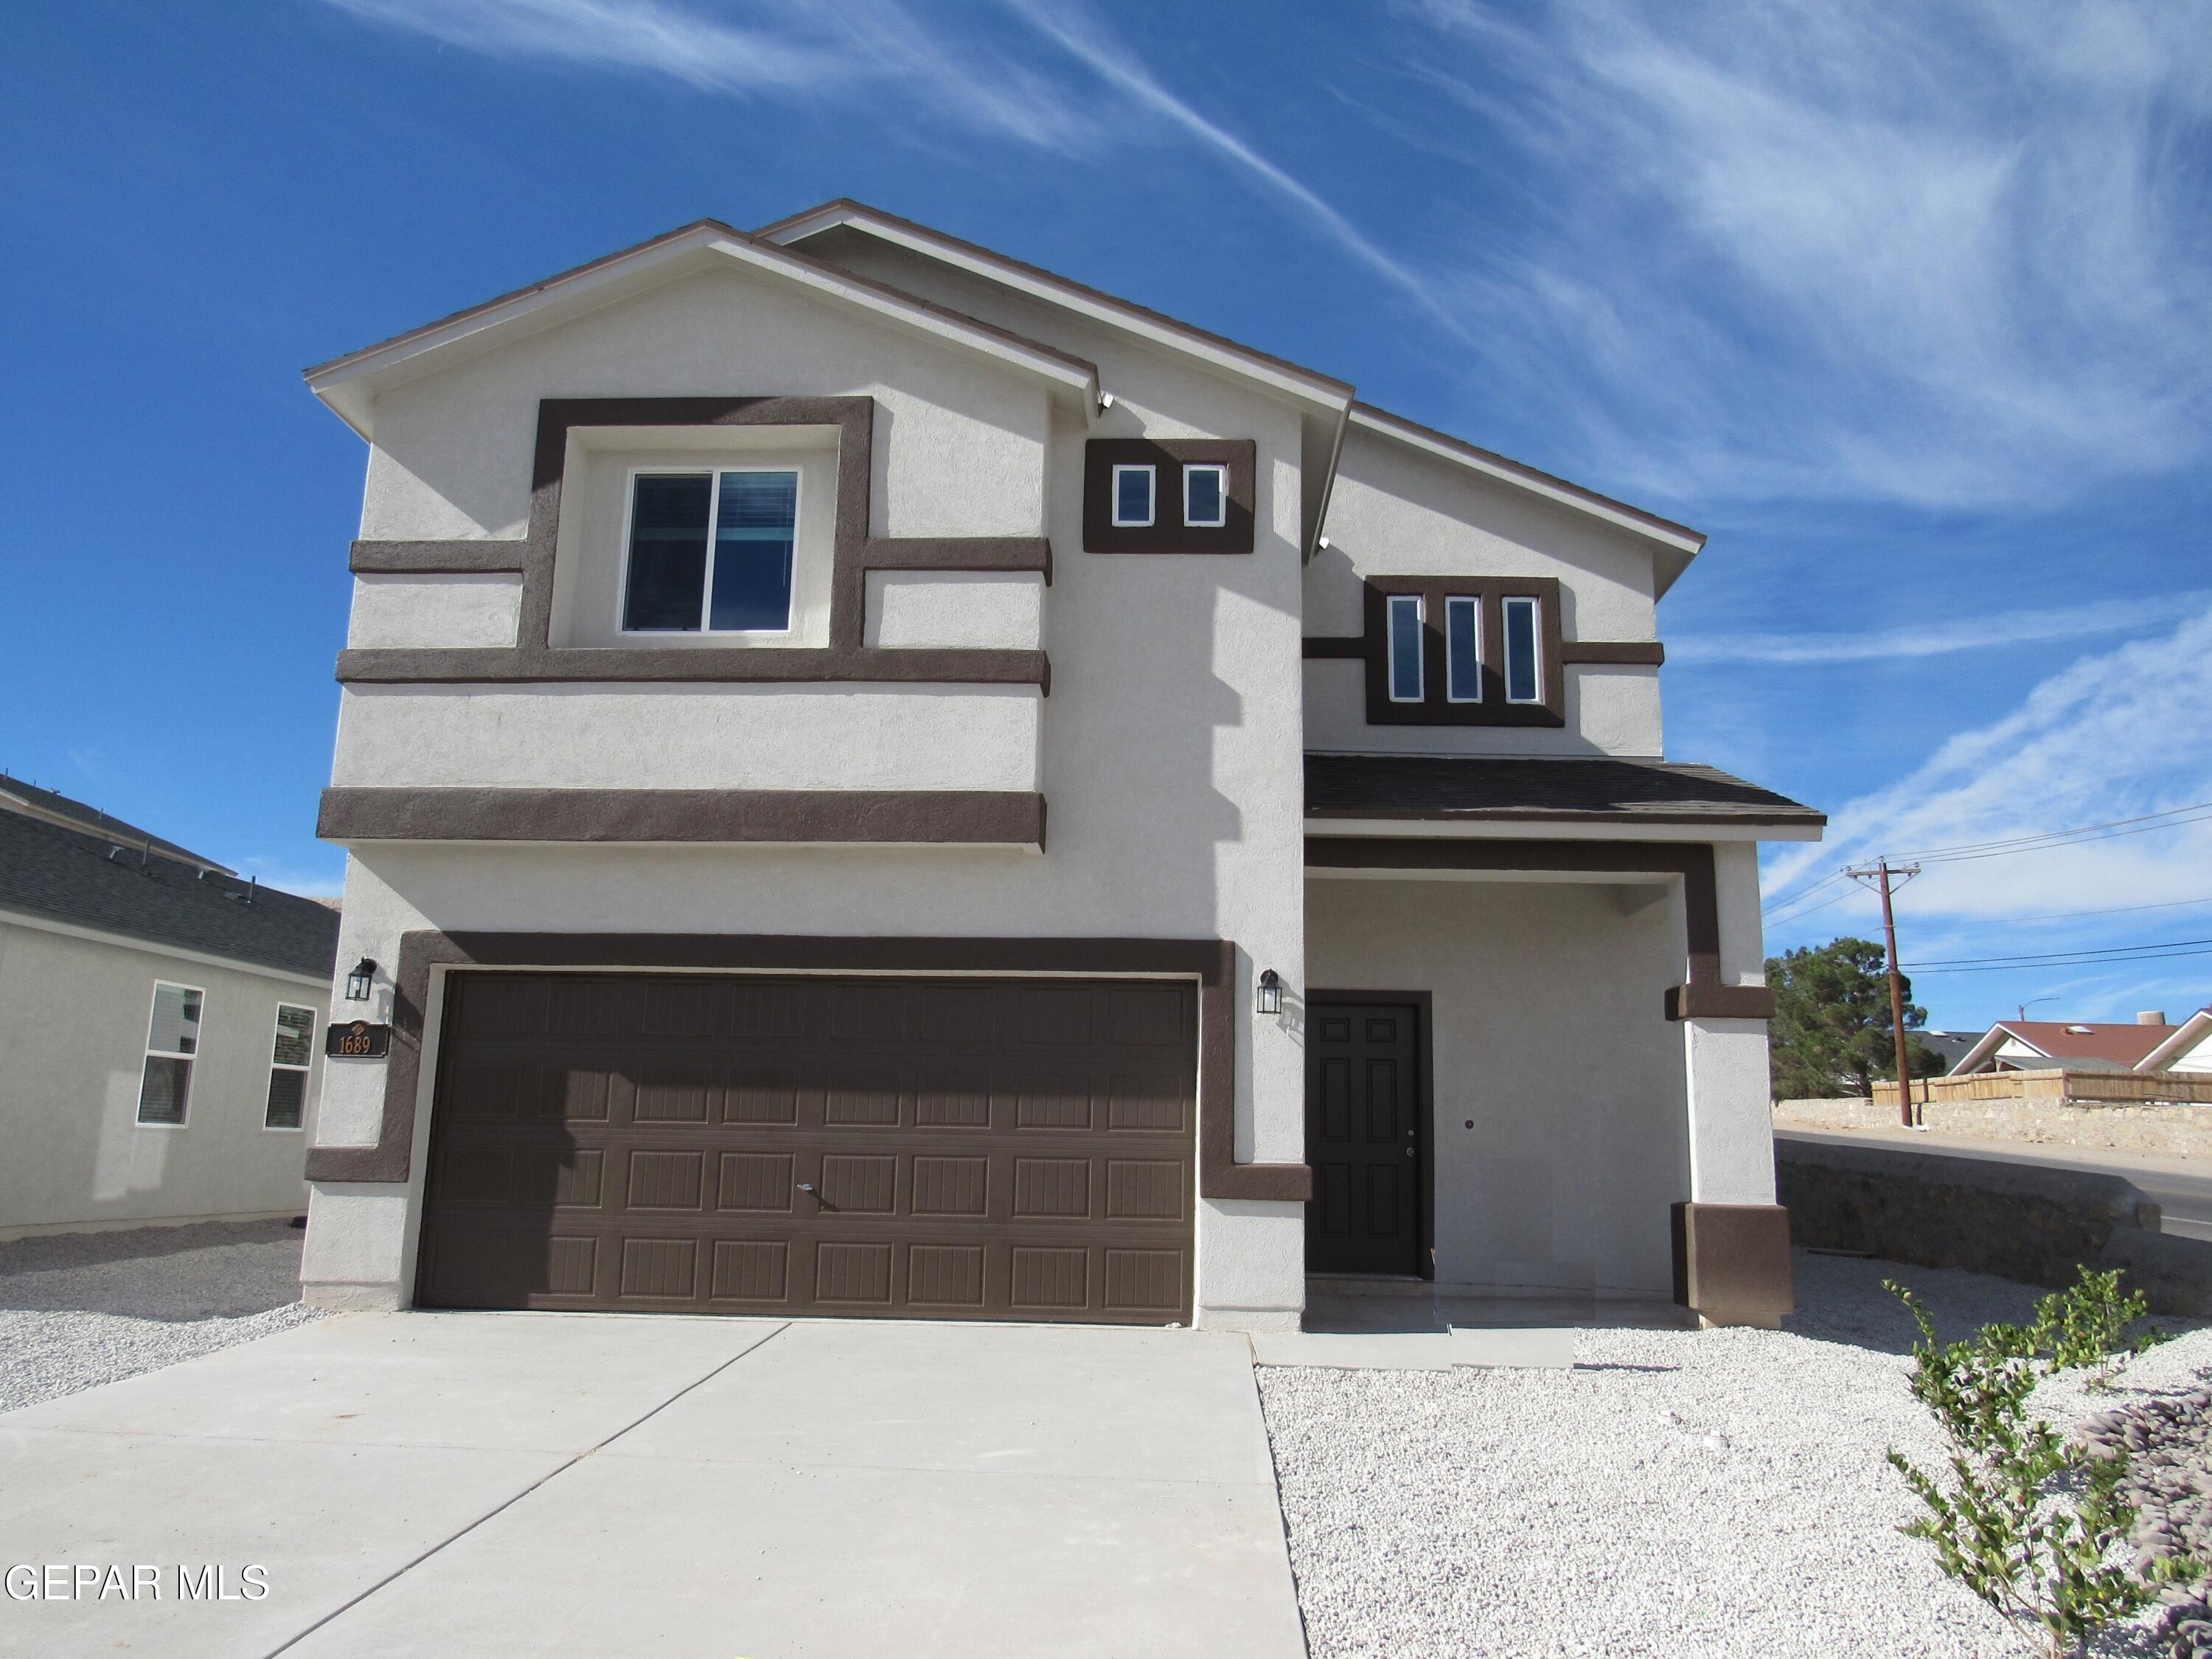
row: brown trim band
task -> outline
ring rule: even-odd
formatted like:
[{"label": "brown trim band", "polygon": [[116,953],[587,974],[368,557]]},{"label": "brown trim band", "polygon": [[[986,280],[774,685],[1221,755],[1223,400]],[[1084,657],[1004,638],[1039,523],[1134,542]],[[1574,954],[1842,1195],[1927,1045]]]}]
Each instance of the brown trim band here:
[{"label": "brown trim band", "polygon": [[[1038,571],[1051,579],[1051,549],[1043,537],[872,538],[869,533],[875,399],[864,397],[740,397],[544,399],[538,406],[528,531],[525,540],[355,543],[351,563],[356,573],[459,574],[517,570],[523,578],[518,642],[514,647],[462,649],[362,648],[341,652],[336,677],[343,683],[658,681],[1027,684],[1049,689],[1049,668],[1042,651],[911,649],[868,647],[863,639],[867,572],[871,569]],[[825,648],[731,650],[554,647],[551,641],[556,551],[569,435],[576,427],[835,427],[839,433],[829,641]]]},{"label": "brown trim band", "polygon": [[1200,984],[1198,1057],[1200,1191],[1208,1200],[1304,1202],[1311,1194],[1312,1173],[1307,1165],[1239,1164],[1234,1158],[1237,1034],[1237,948],[1232,941],[1123,939],[866,938],[698,934],[447,933],[428,930],[404,933],[393,979],[392,1036],[378,1142],[371,1147],[310,1147],[305,1171],[309,1181],[402,1184],[409,1179],[421,1074],[422,1047],[434,970],[438,968],[641,969],[738,971],[1139,975],[1195,978]]},{"label": "brown trim band", "polygon": [[410,841],[557,842],[848,843],[1044,846],[1045,797],[1032,792],[933,791],[793,791],[488,787],[330,787],[322,793],[318,836],[337,842]]},{"label": "brown trim band", "polygon": [[1687,982],[1667,990],[1662,1002],[1668,1021],[1698,1018],[1765,1019],[1773,1016],[1773,995],[1765,986],[1730,986],[1722,977],[1717,895],[1712,847],[1705,843],[1309,836],[1305,845],[1305,864],[1309,869],[1529,871],[1679,875],[1684,884]]},{"label": "brown trim band", "polygon": [[[1253,440],[1099,438],[1085,442],[1082,514],[1085,551],[1095,554],[1250,554],[1255,548],[1256,445]],[[1117,465],[1153,467],[1155,491],[1153,523],[1145,526],[1117,526],[1113,522],[1112,475]],[[1193,465],[1216,465],[1225,471],[1224,523],[1219,526],[1190,526],[1184,524],[1184,469]]]},{"label": "brown trim band", "polygon": [[587,647],[535,653],[500,647],[349,648],[339,653],[337,679],[346,684],[594,683],[836,683],[1012,684],[1032,685],[1050,692],[1050,661],[1042,651],[954,648],[749,648],[745,649]]},{"label": "brown trim band", "polygon": [[1665,649],[1662,641],[1578,641],[1561,642],[1559,659],[1565,664],[1662,666],[1665,660]]},{"label": "brown trim band", "polygon": [[[1364,579],[1365,721],[1371,726],[1531,726],[1559,727],[1565,726],[1560,586],[1557,578],[1423,577],[1376,575]],[[1509,702],[1505,690],[1504,605],[1506,599],[1534,599],[1537,603],[1541,701],[1533,703]],[[1395,702],[1389,696],[1388,601],[1406,595],[1422,600],[1423,698],[1418,702]],[[1447,600],[1469,597],[1480,600],[1480,700],[1456,703],[1448,696]]]},{"label": "brown trim band", "polygon": [[1364,636],[1320,636],[1308,635],[1302,638],[1302,657],[1308,660],[1328,659],[1365,659],[1368,645]]}]

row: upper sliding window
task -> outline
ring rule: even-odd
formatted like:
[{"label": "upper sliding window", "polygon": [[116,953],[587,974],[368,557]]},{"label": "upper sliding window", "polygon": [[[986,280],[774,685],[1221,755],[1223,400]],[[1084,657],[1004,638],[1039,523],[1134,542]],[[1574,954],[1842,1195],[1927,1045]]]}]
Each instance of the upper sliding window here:
[{"label": "upper sliding window", "polygon": [[1367,720],[1372,725],[1560,726],[1565,724],[1565,682],[1560,669],[1560,588],[1555,578],[1380,576],[1368,578],[1364,654],[1366,661]]},{"label": "upper sliding window", "polygon": [[1112,470],[1113,523],[1115,527],[1146,527],[1153,525],[1156,518],[1157,469],[1150,465],[1117,465]]},{"label": "upper sliding window", "polygon": [[632,477],[622,626],[628,632],[784,633],[791,629],[799,475],[794,470],[728,469],[702,472],[640,472]]},{"label": "upper sliding window", "polygon": [[1190,465],[1183,467],[1183,523],[1189,527],[1218,528],[1226,525],[1228,507],[1227,467],[1215,464]]},{"label": "upper sliding window", "polygon": [[182,1127],[185,1121],[193,1072],[199,1046],[204,990],[172,982],[155,982],[144,1055],[137,1120],[140,1124]]}]

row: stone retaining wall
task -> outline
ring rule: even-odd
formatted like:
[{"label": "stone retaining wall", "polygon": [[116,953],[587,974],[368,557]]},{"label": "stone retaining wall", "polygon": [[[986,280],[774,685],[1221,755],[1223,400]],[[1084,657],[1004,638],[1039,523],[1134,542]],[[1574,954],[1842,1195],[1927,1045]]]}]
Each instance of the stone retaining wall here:
[{"label": "stone retaining wall", "polygon": [[1789,1209],[1793,1242],[1806,1246],[1857,1251],[1908,1263],[1978,1271],[2056,1289],[2074,1283],[2078,1265],[2126,1270],[2123,1288],[2144,1290],[2155,1313],[2212,1316],[2212,1243],[2159,1232],[2158,1206],[2130,1182],[2116,1176],[1880,1146],[1838,1146],[1777,1138],[1778,1199]]},{"label": "stone retaining wall", "polygon": [[[1923,1108],[1925,1126],[1930,1133],[1978,1139],[2118,1151],[2147,1156],[2212,1159],[2212,1106],[2069,1105],[2020,1100],[1948,1101],[1938,1098]],[[1846,1098],[1788,1100],[1774,1103],[1775,1125],[1816,1129],[1896,1128],[1899,1123],[1896,1105]]]}]

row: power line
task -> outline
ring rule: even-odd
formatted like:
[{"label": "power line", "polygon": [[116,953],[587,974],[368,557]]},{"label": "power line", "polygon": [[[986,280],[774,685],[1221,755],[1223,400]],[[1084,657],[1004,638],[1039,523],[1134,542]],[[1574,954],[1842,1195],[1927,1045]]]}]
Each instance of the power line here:
[{"label": "power line", "polygon": [[1833,883],[1844,879],[1844,872],[1838,868],[1809,884],[1799,888],[1790,895],[1769,899],[1763,904],[1763,910],[1770,911],[1789,909]]},{"label": "power line", "polygon": [[2067,920],[2179,908],[2212,903],[2212,895],[2190,900],[2166,902],[2141,905],[1994,919],[1984,926],[2011,926],[2026,922]]},{"label": "power line", "polygon": [[1936,959],[1923,966],[1946,967],[1982,963],[2005,963],[2033,965],[2043,963],[2063,964],[2069,958],[2110,957],[2123,959],[2129,954],[2198,946],[2212,946],[2212,939],[2106,947],[2090,947],[2076,951],[2015,955],[1978,958]]},{"label": "power line", "polygon": [[2120,828],[2199,811],[2212,811],[2212,801],[2147,815],[2088,825],[2064,830],[1978,842],[1957,844],[1900,855],[1910,858],[1936,858],[1954,854],[1972,853]]},{"label": "power line", "polygon": [[2200,949],[2173,951],[2154,955],[2069,963],[2040,963],[2031,962],[1981,966],[1934,967],[1924,969],[1908,966],[1905,971],[1915,977],[1927,974],[1979,973],[2006,971],[2021,971],[2039,966],[2057,966],[2085,969],[2106,965],[2127,965],[2133,963],[2212,955],[2212,946]]}]

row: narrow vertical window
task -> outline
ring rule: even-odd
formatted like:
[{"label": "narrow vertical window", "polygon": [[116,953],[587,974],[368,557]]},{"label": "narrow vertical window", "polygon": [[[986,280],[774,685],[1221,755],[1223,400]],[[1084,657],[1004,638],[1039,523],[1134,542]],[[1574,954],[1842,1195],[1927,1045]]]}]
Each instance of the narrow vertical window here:
[{"label": "narrow vertical window", "polygon": [[1541,702],[1541,669],[1538,623],[1539,601],[1532,597],[1506,598],[1503,602],[1505,697],[1510,703],[1534,703]]},{"label": "narrow vertical window", "polygon": [[1393,702],[1419,702],[1424,697],[1423,629],[1423,601],[1418,595],[1393,595],[1388,600],[1389,696]]},{"label": "narrow vertical window", "polygon": [[193,1066],[198,1044],[204,993],[198,988],[157,981],[155,987],[137,1119],[142,1124],[180,1127],[185,1124]]},{"label": "narrow vertical window", "polygon": [[311,1006],[277,1004],[264,1127],[272,1129],[298,1129],[302,1127],[307,1085],[312,1061],[315,1012]]},{"label": "narrow vertical window", "polygon": [[1215,465],[1192,465],[1183,468],[1184,523],[1187,527],[1221,527],[1226,525],[1226,467]]},{"label": "narrow vertical window", "polygon": [[723,472],[719,476],[708,629],[719,631],[785,631],[790,627],[798,481],[796,471]]},{"label": "narrow vertical window", "polygon": [[634,483],[623,625],[626,630],[697,631],[702,625],[702,595],[707,570],[714,480],[711,474],[639,476]]},{"label": "narrow vertical window", "polygon": [[1446,600],[1447,700],[1453,702],[1476,702],[1481,701],[1480,599],[1471,597],[1449,597]]},{"label": "narrow vertical window", "polygon": [[1117,527],[1141,527],[1152,526],[1155,520],[1156,469],[1151,465],[1115,465],[1112,478],[1113,525]]}]

